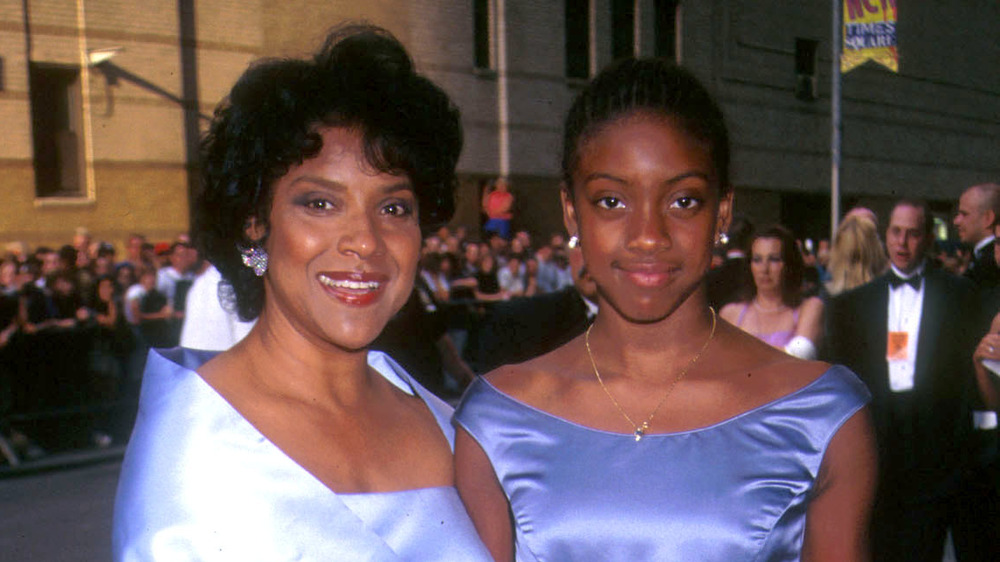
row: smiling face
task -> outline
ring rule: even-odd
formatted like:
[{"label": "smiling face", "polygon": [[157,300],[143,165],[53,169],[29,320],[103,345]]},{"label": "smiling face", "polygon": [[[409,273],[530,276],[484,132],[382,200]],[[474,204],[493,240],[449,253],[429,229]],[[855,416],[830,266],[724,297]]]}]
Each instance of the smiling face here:
[{"label": "smiling face", "polygon": [[758,238],[753,242],[751,257],[751,271],[756,288],[759,292],[780,291],[782,287],[782,277],[785,263],[782,254],[782,241],[777,238]]},{"label": "smiling face", "polygon": [[[356,351],[369,345],[409,297],[417,268],[421,239],[414,191],[408,177],[377,172],[365,162],[361,134],[351,129],[326,127],[319,130],[324,144],[319,154],[292,168],[274,183],[266,250],[270,258],[265,280],[265,307],[262,317],[272,322],[279,318],[308,340]],[[264,232],[254,224],[246,232],[251,239],[259,239]]]},{"label": "smiling face", "polygon": [[622,316],[634,322],[653,322],[665,318],[699,288],[711,261],[714,238],[728,224],[731,196],[720,200],[714,167],[708,149],[667,118],[646,113],[633,113],[606,124],[584,141],[579,150],[578,164],[572,172],[572,197],[563,192],[564,217],[568,231],[579,235],[586,269],[596,284],[601,305],[608,304]]}]

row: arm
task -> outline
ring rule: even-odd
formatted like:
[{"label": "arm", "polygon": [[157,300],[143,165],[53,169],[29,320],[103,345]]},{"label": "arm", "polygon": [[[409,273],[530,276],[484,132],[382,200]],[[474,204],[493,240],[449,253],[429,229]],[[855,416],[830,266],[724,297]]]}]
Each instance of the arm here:
[{"label": "arm", "polygon": [[436,341],[436,346],[444,367],[448,373],[457,378],[463,389],[466,386],[474,380],[475,374],[465,361],[461,357],[457,350],[453,341],[447,333],[443,333],[441,337]]},{"label": "arm", "polygon": [[140,303],[138,298],[134,298],[126,300],[126,306],[128,306],[132,316],[136,321],[140,321],[142,317],[140,309]]},{"label": "arm", "polygon": [[456,428],[455,446],[455,477],[456,487],[478,533],[496,561],[509,561],[514,559],[513,530],[509,506],[507,499],[494,473],[491,463],[477,442],[462,427]]},{"label": "arm", "polygon": [[488,205],[489,197],[493,190],[492,184],[487,184],[483,189],[481,199],[481,209],[484,214],[489,214]]},{"label": "arm", "polygon": [[529,297],[538,294],[538,286],[537,277],[528,277],[525,282],[525,289],[522,296],[527,296]]},{"label": "arm", "polygon": [[27,334],[33,334],[54,324],[54,320],[48,319],[44,320],[38,323],[34,323],[30,322],[28,311],[28,304],[27,299],[23,296],[19,297],[18,321],[23,330]]},{"label": "arm", "polygon": [[148,320],[167,319],[172,318],[174,314],[171,306],[167,303],[160,311],[147,313],[139,311],[137,317],[141,320]]},{"label": "arm", "polygon": [[0,331],[0,349],[4,348],[8,343],[10,339],[17,330],[19,326],[18,322],[16,317],[14,317],[9,324]]},{"label": "arm", "polygon": [[810,297],[803,302],[800,307],[800,316],[795,335],[804,337],[810,340],[814,345],[818,344],[823,336],[823,318],[824,304],[818,297]]},{"label": "arm", "polygon": [[489,294],[491,293],[483,293],[476,289],[475,294],[476,300],[488,302],[503,301],[509,299],[506,291],[501,290],[500,292]]},{"label": "arm", "polygon": [[820,298],[812,297],[801,303],[799,310],[799,320],[794,337],[782,348],[786,353],[802,359],[813,360],[817,358],[817,350],[820,339],[823,334],[823,304]]},{"label": "arm", "polygon": [[1000,378],[987,370],[983,364],[983,360],[1000,360],[1000,314],[997,314],[993,319],[988,333],[981,339],[974,351],[973,358],[976,380],[980,395],[986,407],[996,411],[1000,406]]},{"label": "arm", "polygon": [[117,309],[117,305],[114,301],[108,302],[108,309],[106,314],[96,313],[95,315],[97,323],[101,326],[108,328],[114,328],[118,312]]},{"label": "arm", "polygon": [[838,431],[831,441],[821,465],[814,493],[808,508],[802,560],[823,562],[868,561],[870,557],[868,532],[876,481],[877,455],[869,411],[866,406],[850,418]]}]

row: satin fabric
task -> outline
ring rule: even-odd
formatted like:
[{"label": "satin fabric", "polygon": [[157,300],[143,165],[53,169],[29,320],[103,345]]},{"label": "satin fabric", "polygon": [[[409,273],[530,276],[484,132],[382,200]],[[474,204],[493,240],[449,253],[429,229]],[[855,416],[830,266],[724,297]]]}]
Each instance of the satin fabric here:
[{"label": "satin fabric", "polygon": [[[215,354],[177,348],[151,351],[145,372],[137,422],[123,463],[115,506],[113,533],[114,560],[224,560],[228,561],[341,560],[387,561],[490,560],[453,486],[368,494],[335,494],[270,442],[193,371]],[[401,367],[383,353],[369,352],[368,364],[399,388],[424,400],[451,444],[455,434],[450,422],[451,408],[417,384]]]},{"label": "satin fabric", "polygon": [[584,560],[645,561],[786,561],[799,559],[805,529],[806,511],[825,450],[839,427],[871,398],[865,386],[846,368],[835,366],[805,387],[772,402],[709,427],[669,434],[648,434],[638,443],[632,435],[595,430],[541,411],[508,396],[482,378],[472,383],[454,419],[481,445],[492,464],[511,507],[514,521],[517,559],[524,562]]}]

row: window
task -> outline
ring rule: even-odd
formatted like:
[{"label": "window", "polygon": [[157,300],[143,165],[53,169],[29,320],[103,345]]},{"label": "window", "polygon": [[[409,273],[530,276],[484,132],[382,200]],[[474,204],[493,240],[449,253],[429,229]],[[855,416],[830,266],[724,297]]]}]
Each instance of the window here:
[{"label": "window", "polygon": [[612,0],[611,8],[612,36],[612,58],[617,59],[635,56],[635,5],[634,0]]},{"label": "window", "polygon": [[491,69],[494,67],[493,56],[493,35],[491,32],[491,0],[473,0],[473,7],[474,33],[474,64],[477,69]]},{"label": "window", "polygon": [[817,62],[818,40],[804,38],[795,38],[795,73],[796,77],[795,96],[799,99],[805,101],[815,100],[818,96],[816,70]]},{"label": "window", "polygon": [[678,60],[678,49],[677,40],[679,4],[678,0],[656,0],[654,6],[655,28],[655,56]]},{"label": "window", "polygon": [[78,68],[34,63],[30,63],[29,78],[36,187],[36,197],[72,197],[82,195],[83,189],[81,158],[82,153],[80,72]]},{"label": "window", "polygon": [[590,70],[590,25],[589,0],[565,0],[565,71],[568,78],[588,79]]}]

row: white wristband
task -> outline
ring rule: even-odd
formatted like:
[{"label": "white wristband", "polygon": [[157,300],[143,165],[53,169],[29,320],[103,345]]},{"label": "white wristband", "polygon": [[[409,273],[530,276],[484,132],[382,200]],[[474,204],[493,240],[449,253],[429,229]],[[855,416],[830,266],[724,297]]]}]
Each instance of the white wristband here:
[{"label": "white wristband", "polygon": [[817,350],[813,342],[803,336],[795,336],[784,348],[785,352],[791,355],[802,359],[811,360],[815,359],[817,355]]}]

